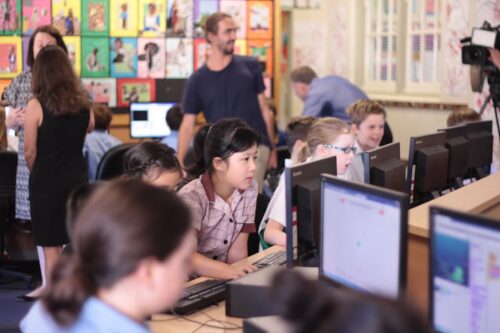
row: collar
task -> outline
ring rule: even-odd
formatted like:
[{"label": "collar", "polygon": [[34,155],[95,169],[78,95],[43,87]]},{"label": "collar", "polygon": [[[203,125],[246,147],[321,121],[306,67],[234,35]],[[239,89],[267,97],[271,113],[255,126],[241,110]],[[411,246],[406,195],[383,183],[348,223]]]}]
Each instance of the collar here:
[{"label": "collar", "polygon": [[364,151],[359,144],[357,140],[355,140],[355,145],[354,145],[356,148],[356,155],[359,155],[363,153]]},{"label": "collar", "polygon": [[[213,183],[211,179],[210,175],[207,171],[202,174],[201,178],[201,182],[203,186],[206,193],[208,199],[210,203],[215,203],[216,199],[216,192],[215,194]],[[242,190],[235,190],[232,195],[233,196],[236,194],[242,195],[246,191]]]}]

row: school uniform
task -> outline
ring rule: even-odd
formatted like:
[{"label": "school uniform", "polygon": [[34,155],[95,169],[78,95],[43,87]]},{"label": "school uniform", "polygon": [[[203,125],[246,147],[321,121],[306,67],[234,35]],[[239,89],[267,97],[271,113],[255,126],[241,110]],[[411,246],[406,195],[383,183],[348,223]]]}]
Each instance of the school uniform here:
[{"label": "school uniform", "polygon": [[347,172],[349,180],[359,183],[364,183],[364,169],[363,152],[364,152],[356,140],[355,145],[356,149],[356,153],[352,160]]},{"label": "school uniform", "polygon": [[286,197],[285,184],[284,173],[282,173],[280,177],[278,185],[274,192],[272,197],[265,212],[262,220],[260,224],[258,234],[259,234],[260,244],[262,249],[266,249],[273,245],[267,243],[264,239],[264,232],[267,225],[269,219],[272,219],[280,224],[285,228],[286,226]]},{"label": "school uniform", "polygon": [[209,258],[227,263],[228,251],[240,233],[253,233],[256,231],[255,226],[255,217],[256,203],[258,191],[257,183],[255,179],[249,189],[242,191],[236,189],[232,195],[231,205],[214,192],[214,187],[212,183],[210,175],[206,172],[198,178],[190,182],[179,191],[179,194],[190,208],[192,219],[192,225],[196,231],[198,243],[197,252]]}]

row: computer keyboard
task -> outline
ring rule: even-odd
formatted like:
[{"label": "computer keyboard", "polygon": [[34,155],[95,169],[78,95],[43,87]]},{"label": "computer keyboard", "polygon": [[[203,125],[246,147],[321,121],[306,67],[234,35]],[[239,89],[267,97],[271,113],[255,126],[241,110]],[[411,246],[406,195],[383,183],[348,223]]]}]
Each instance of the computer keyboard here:
[{"label": "computer keyboard", "polygon": [[287,260],[286,253],[285,251],[277,251],[267,255],[259,260],[252,264],[256,266],[260,269],[264,268],[271,265],[281,265],[285,264]]},{"label": "computer keyboard", "polygon": [[184,294],[174,307],[170,312],[183,315],[187,314],[224,300],[227,280],[209,279],[196,284],[189,287],[184,290]]},{"label": "computer keyboard", "polygon": [[[183,295],[176,305],[171,309],[170,313],[180,314],[182,315],[191,313],[208,306],[219,302],[225,299],[225,295],[226,285],[229,280],[209,279],[193,285],[185,289]],[[281,265],[286,263],[286,251],[278,251],[269,254],[257,261],[253,263],[258,269],[262,269],[271,265]]]}]

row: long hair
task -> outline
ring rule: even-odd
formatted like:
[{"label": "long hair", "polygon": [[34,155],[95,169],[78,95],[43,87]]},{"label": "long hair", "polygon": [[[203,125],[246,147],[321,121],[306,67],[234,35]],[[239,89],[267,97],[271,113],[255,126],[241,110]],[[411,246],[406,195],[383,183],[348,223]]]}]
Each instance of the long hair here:
[{"label": "long hair", "polygon": [[53,271],[48,289],[42,300],[46,310],[59,325],[71,325],[78,316],[86,299],[102,288],[108,288],[135,271],[143,259],[151,257],[163,262],[176,251],[191,228],[189,210],[183,202],[176,194],[136,180],[121,180],[102,184],[91,196],[78,215],[74,224],[73,237],[74,253],[66,258],[60,258]]},{"label": "long hair", "polygon": [[0,108],[0,151],[6,150],[8,146],[7,135],[6,120],[6,116],[4,108]]},{"label": "long hair", "polygon": [[64,115],[74,115],[80,113],[84,110],[88,110],[90,106],[90,101],[87,94],[84,90],[79,79],[74,71],[67,55],[59,46],[53,45],[48,45],[40,50],[35,61],[32,71],[32,85],[33,95],[47,107],[51,113],[57,116]]},{"label": "long hair", "polygon": [[316,120],[313,124],[308,132],[307,139],[307,143],[308,155],[313,155],[317,147],[323,144],[329,144],[333,142],[341,135],[350,133],[350,127],[343,121],[337,118],[331,117],[327,117]]},{"label": "long hair", "polygon": [[218,121],[211,125],[209,124],[200,128],[193,141],[193,164],[186,169],[190,179],[196,178],[206,171],[213,174],[213,160],[217,157],[226,160],[235,153],[242,152],[250,148],[254,145],[259,145],[262,137],[242,121],[236,118],[226,118]]},{"label": "long hair", "polygon": [[64,41],[62,36],[56,28],[50,25],[45,25],[37,28],[33,33],[29,41],[27,54],[26,57],[26,61],[29,68],[33,67],[35,61],[34,52],[34,42],[35,38],[38,33],[45,33],[49,35],[55,39],[56,45],[63,49],[66,54],[68,53],[67,48]]}]

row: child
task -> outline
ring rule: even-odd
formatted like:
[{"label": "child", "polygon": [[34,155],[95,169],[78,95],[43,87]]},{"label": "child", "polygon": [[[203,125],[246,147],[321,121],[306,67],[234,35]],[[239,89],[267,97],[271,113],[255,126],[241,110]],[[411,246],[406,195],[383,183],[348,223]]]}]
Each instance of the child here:
[{"label": "child", "polygon": [[384,127],[386,116],[386,112],[379,102],[363,99],[351,104],[346,111],[351,120],[351,128],[356,137],[356,154],[349,169],[349,177],[352,181],[364,183],[364,166],[362,158],[362,153],[379,147],[384,133]]},{"label": "child", "polygon": [[166,122],[171,131],[170,135],[162,139],[161,142],[174,149],[177,149],[178,139],[178,134],[180,126],[183,116],[182,112],[182,108],[180,104],[176,104],[169,109],[166,115]]},{"label": "child", "polygon": [[117,181],[104,184],[93,194],[78,216],[74,228],[74,254],[69,257],[61,257],[54,269],[48,289],[42,300],[35,304],[20,324],[22,332],[107,332],[111,331],[130,332],[150,332],[144,322],[152,314],[164,311],[174,305],[181,293],[189,270],[189,260],[192,254],[192,239],[189,221],[189,210],[175,194],[138,181]]},{"label": "child", "polygon": [[468,122],[479,121],[481,120],[479,113],[476,112],[472,109],[468,107],[461,107],[454,109],[449,115],[447,119],[447,126],[449,127],[463,124]]},{"label": "child", "polygon": [[106,105],[94,103],[92,107],[95,119],[95,126],[93,131],[86,136],[83,151],[85,157],[86,157],[88,169],[88,177],[90,181],[96,181],[96,173],[98,165],[104,154],[112,148],[122,143],[120,140],[109,134],[109,130],[113,115]]},{"label": "child", "polygon": [[148,141],[138,144],[126,152],[124,159],[124,177],[128,179],[141,179],[153,185],[170,190],[175,190],[182,179],[183,173],[181,166],[175,155],[175,151],[159,142],[153,141]]},{"label": "child", "polygon": [[[347,170],[355,153],[354,140],[353,135],[351,134],[349,126],[341,120],[333,117],[327,117],[316,120],[310,127],[307,136],[307,145],[302,150],[307,151],[309,156],[308,161],[312,161],[327,157],[336,156],[337,172],[337,177],[347,178]],[[261,244],[264,249],[272,245],[286,246],[286,233],[283,231],[286,224],[286,196],[283,175],[278,187],[273,196],[259,228],[259,235],[261,235]]]},{"label": "child", "polygon": [[201,128],[195,137],[194,148],[194,159],[196,164],[187,171],[193,179],[178,192],[183,197],[190,208],[197,237],[197,252],[193,256],[193,265],[196,274],[209,277],[224,279],[234,279],[256,270],[254,266],[246,264],[236,267],[228,265],[248,257],[247,244],[249,233],[255,232],[255,226],[254,222],[257,196],[258,192],[257,184],[254,178],[256,169],[257,147],[260,142],[260,136],[240,120],[233,118],[226,118],[218,121],[212,125],[207,125]]}]

